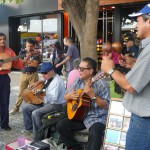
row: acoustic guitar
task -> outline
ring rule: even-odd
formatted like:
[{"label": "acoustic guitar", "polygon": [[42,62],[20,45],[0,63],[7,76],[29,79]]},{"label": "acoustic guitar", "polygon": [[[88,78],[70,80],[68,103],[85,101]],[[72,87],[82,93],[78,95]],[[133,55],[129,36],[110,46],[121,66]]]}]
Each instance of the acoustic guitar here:
[{"label": "acoustic guitar", "polygon": [[[27,55],[25,54],[20,55],[12,57],[11,57],[6,53],[0,53],[0,67],[4,66],[2,67],[9,69],[12,67],[12,61],[16,60],[17,59],[22,58],[22,59]],[[36,51],[32,54],[35,56],[41,55],[39,54],[41,53],[37,51],[36,53]]]},{"label": "acoustic guitar", "polygon": [[26,103],[39,104],[43,103],[44,101],[45,92],[42,91],[43,85],[44,87],[44,82],[41,82],[35,86],[34,85],[31,87],[29,87],[22,92],[22,97],[23,99]]},{"label": "acoustic guitar", "polygon": [[[77,91],[80,96],[79,97],[77,100],[72,100],[74,99],[69,100],[67,104],[67,109],[68,119],[73,120],[71,119],[80,120],[78,121],[82,120],[88,109],[89,111],[90,107],[91,99],[86,93],[85,94],[83,89],[82,89],[78,89],[78,91]],[[100,71],[92,78],[91,84],[95,82],[97,80],[101,78],[102,78],[106,77],[104,76],[104,72]]]}]

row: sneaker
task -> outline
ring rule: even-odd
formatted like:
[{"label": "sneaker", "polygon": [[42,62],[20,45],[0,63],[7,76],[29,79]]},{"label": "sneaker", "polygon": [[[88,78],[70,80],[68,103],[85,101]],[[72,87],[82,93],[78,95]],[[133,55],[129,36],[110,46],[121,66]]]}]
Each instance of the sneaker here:
[{"label": "sneaker", "polygon": [[14,115],[20,111],[17,109],[12,109],[9,113],[10,115]]},{"label": "sneaker", "polygon": [[20,133],[27,134],[32,134],[32,130],[28,130],[24,129],[20,131],[22,132]]},{"label": "sneaker", "polygon": [[10,131],[11,129],[11,127],[9,125],[5,127],[1,127],[1,129],[3,129],[7,131]]}]

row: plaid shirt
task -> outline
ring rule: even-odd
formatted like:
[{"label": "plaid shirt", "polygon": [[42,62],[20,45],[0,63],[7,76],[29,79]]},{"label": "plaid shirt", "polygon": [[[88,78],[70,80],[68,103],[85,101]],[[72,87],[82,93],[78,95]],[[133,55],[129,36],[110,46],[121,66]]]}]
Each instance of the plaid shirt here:
[{"label": "plaid shirt", "polygon": [[[83,119],[83,123],[84,123],[87,129],[89,129],[94,123],[99,122],[105,124],[106,124],[107,117],[108,111],[108,109],[105,109],[98,106],[95,102],[96,101],[91,101],[91,106],[90,108],[85,115]],[[106,81],[102,79],[100,79],[96,81],[92,84],[93,90],[94,88],[94,93],[105,101],[106,101],[107,107],[107,108],[109,107],[110,97],[110,91],[108,85]],[[81,79],[77,79],[67,92],[69,92],[73,90],[73,89],[77,90],[80,89],[84,89],[85,84],[83,80]]]}]

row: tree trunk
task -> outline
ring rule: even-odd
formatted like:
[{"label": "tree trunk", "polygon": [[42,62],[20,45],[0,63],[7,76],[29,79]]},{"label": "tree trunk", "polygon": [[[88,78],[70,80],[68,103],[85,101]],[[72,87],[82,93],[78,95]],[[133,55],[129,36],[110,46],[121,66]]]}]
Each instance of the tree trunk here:
[{"label": "tree trunk", "polygon": [[62,6],[66,11],[68,14],[70,20],[74,28],[80,42],[80,46],[81,58],[88,57],[90,57],[96,60],[97,60],[96,41],[97,43],[97,26],[99,14],[99,0],[63,0],[62,2]]}]

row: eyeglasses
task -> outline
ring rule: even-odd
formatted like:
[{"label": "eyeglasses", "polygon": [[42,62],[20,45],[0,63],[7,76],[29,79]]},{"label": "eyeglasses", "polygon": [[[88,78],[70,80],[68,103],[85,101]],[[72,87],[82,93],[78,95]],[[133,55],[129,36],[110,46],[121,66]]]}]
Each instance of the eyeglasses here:
[{"label": "eyeglasses", "polygon": [[82,72],[85,70],[89,70],[93,68],[88,68],[80,67],[79,65],[78,70]]},{"label": "eyeglasses", "polygon": [[48,74],[48,72],[41,72],[41,74],[45,74],[44,75]]}]

